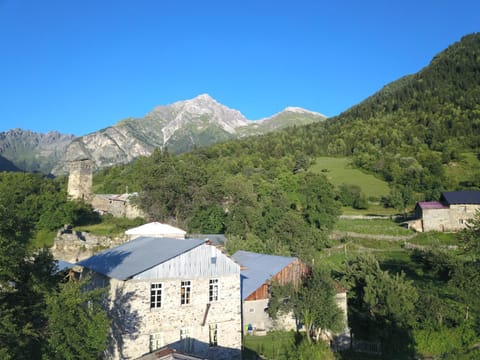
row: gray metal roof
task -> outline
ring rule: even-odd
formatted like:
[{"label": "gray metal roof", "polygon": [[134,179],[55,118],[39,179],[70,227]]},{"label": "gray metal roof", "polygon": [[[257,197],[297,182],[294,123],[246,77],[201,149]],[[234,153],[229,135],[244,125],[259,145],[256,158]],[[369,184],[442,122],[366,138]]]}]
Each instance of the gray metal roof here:
[{"label": "gray metal roof", "polygon": [[124,280],[171,259],[192,249],[206,242],[201,239],[180,239],[166,238],[140,237],[136,239],[125,243],[117,247],[103,251],[89,258],[79,262],[78,264],[96,272],[100,273],[109,277]]},{"label": "gray metal roof", "polygon": [[75,266],[75,264],[62,260],[56,260],[56,268],[54,272],[55,274],[65,270],[70,269]]},{"label": "gray metal roof", "polygon": [[455,204],[480,204],[480,191],[469,190],[467,191],[461,191],[443,192],[441,197],[444,201],[450,205]]},{"label": "gray metal roof", "polygon": [[263,254],[239,250],[231,257],[245,269],[241,269],[241,281],[242,301],[250,295],[261,286],[270,280],[273,276],[277,274],[284,268],[295,260],[295,257],[288,257]]}]

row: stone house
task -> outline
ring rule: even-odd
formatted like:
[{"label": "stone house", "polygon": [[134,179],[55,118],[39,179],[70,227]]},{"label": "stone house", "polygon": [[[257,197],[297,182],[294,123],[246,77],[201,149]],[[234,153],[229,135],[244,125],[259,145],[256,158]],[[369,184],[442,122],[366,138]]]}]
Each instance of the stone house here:
[{"label": "stone house", "polygon": [[138,217],[142,218],[146,216],[140,208],[133,204],[131,200],[137,198],[139,193],[126,193],[122,194],[92,194],[90,198],[90,203],[95,210],[102,214],[110,214],[115,217],[124,217],[132,219]]},{"label": "stone house", "polygon": [[268,331],[277,328],[281,328],[287,330],[296,329],[297,325],[295,319],[291,314],[280,318],[274,322],[269,316],[267,311],[269,300],[269,285],[276,280],[280,285],[292,283],[296,286],[301,284],[303,278],[309,271],[308,266],[296,257],[288,257],[262,254],[240,250],[233,254],[232,258],[241,265],[242,312],[243,328],[244,332],[251,331],[257,334],[264,334]]},{"label": "stone house", "polygon": [[136,198],[138,194],[134,193],[114,194],[94,194],[92,189],[93,173],[94,164],[92,160],[85,158],[80,158],[68,163],[69,176],[68,181],[67,192],[70,199],[81,200],[91,204],[95,210],[102,214],[107,213],[117,217],[124,217],[128,218],[145,217],[145,215],[141,209],[132,203],[132,199]]},{"label": "stone house", "polygon": [[236,359],[241,357],[241,311],[240,288],[240,266],[214,246],[204,240],[196,239],[184,239],[141,237],[116,247],[99,253],[79,263],[83,268],[82,276],[88,276],[92,287],[102,287],[109,290],[109,311],[112,318],[109,349],[106,357],[110,359],[134,359],[153,352],[165,346],[192,355],[210,359]]},{"label": "stone house", "polygon": [[419,232],[438,231],[442,232],[449,231],[459,231],[466,228],[468,220],[473,219],[477,211],[480,211],[480,191],[454,191],[450,192],[443,192],[440,197],[439,201],[418,202],[415,208],[415,220],[409,223],[409,227]]}]

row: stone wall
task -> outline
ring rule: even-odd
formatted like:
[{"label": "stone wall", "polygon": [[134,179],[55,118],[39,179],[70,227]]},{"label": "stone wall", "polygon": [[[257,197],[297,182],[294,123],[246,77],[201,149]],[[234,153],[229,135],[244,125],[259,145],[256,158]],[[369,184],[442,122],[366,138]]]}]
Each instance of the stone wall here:
[{"label": "stone wall", "polygon": [[422,219],[423,231],[437,231],[441,232],[450,231],[459,231],[466,228],[469,219],[473,219],[476,213],[480,209],[480,205],[452,205],[448,208],[442,209],[423,209]]},{"label": "stone wall", "polygon": [[128,195],[111,195],[93,194],[91,200],[91,204],[94,209],[102,214],[107,213],[112,215],[115,217],[124,217],[132,219],[139,217],[145,217],[145,215],[140,208],[136,206],[131,204],[127,196]]},{"label": "stone wall", "polygon": [[[110,289],[110,307],[113,318],[110,353],[110,359],[134,359],[153,350],[150,343],[152,335],[158,340],[157,346],[168,346],[210,359],[239,359],[241,355],[240,279],[238,274],[232,274],[219,277],[219,300],[209,304],[209,278],[198,278],[190,279],[192,284],[191,303],[186,305],[180,305],[181,283],[182,279],[166,279],[153,281],[162,283],[162,303],[160,308],[150,309],[150,288],[151,280],[136,280],[122,281],[114,279],[109,280],[99,274],[92,280],[98,287],[108,282]],[[210,336],[210,325],[216,325],[218,346],[209,346]],[[191,338],[188,349],[184,349],[185,344],[180,341],[181,330],[189,332]]]},{"label": "stone wall", "polygon": [[92,176],[93,161],[86,159],[75,161],[70,162],[68,166],[69,170],[68,187],[68,195],[73,199],[78,199],[88,201],[90,200],[92,193],[92,182],[93,174]]},{"label": "stone wall", "polygon": [[66,230],[62,230],[57,233],[51,252],[55,260],[62,260],[73,263],[80,261],[93,255],[98,251],[116,246],[123,243],[127,240],[126,236],[112,238],[105,236],[97,236],[84,232],[79,232]]}]

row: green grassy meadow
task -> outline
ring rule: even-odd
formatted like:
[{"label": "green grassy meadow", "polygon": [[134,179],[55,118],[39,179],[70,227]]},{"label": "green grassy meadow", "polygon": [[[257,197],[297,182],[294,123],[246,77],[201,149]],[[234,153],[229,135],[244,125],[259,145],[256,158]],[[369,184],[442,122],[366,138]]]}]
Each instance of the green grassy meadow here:
[{"label": "green grassy meadow", "polygon": [[391,236],[405,236],[412,235],[412,231],[402,226],[398,223],[393,220],[389,219],[345,219],[341,218],[337,220],[335,225],[334,230],[338,231],[347,232],[352,232],[364,234],[384,235]]},{"label": "green grassy meadow", "polygon": [[375,198],[379,199],[383,196],[388,195],[389,191],[387,183],[377,178],[370,174],[367,174],[358,169],[352,167],[350,159],[345,157],[317,157],[310,171],[324,174],[333,185],[337,187],[344,183],[351,185],[357,185],[361,188],[363,193],[369,198]]}]

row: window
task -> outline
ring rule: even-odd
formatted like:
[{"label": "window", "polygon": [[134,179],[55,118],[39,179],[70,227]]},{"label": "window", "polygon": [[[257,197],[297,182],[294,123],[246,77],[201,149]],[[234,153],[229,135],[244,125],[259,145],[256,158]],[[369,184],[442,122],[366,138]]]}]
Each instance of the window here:
[{"label": "window", "polygon": [[191,281],[182,281],[181,284],[181,305],[190,304],[191,286]]},{"label": "window", "polygon": [[163,333],[155,333],[150,335],[150,350],[151,352],[161,348],[165,345],[164,344]]},{"label": "window", "polygon": [[150,308],[159,308],[161,307],[162,293],[162,283],[152,283],[151,285],[151,289],[150,296],[151,294],[150,303]]},{"label": "window", "polygon": [[210,324],[209,327],[209,346],[212,347],[218,346],[217,337],[218,333],[218,329],[217,324]]},{"label": "window", "polygon": [[218,279],[210,279],[209,282],[209,301],[211,302],[215,301],[218,301]]},{"label": "window", "polygon": [[189,328],[181,328],[180,331],[180,340],[181,350],[185,352],[192,352],[193,346],[193,340],[191,337],[191,329]]}]

